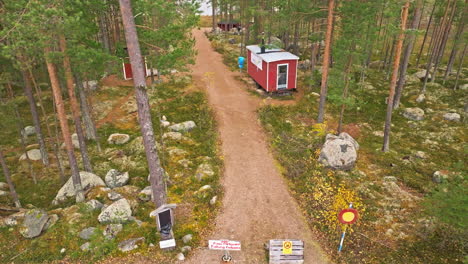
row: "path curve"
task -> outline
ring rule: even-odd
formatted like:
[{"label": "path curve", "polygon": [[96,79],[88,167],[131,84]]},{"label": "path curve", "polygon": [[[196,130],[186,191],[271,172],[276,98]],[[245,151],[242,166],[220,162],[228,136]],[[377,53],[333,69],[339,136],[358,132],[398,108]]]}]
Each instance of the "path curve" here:
[{"label": "path curve", "polygon": [[[295,200],[288,192],[287,184],[275,165],[275,161],[268,147],[267,139],[258,119],[256,111],[261,104],[261,99],[251,96],[242,88],[244,84],[235,79],[236,73],[231,72],[223,63],[222,56],[213,50],[209,41],[202,30],[194,30],[198,54],[196,64],[193,68],[193,77],[198,82],[203,84],[207,94],[209,103],[215,111],[221,143],[221,154],[224,158],[224,174],[221,181],[224,189],[224,196],[221,210],[215,221],[215,227],[207,239],[229,239],[242,241],[242,252],[233,252],[234,263],[248,263],[257,264],[266,262],[266,252],[263,244],[270,239],[281,238],[301,239],[305,241],[305,263],[310,264],[317,263],[321,264],[328,263],[327,259],[314,238],[301,213]],[[194,264],[203,264],[220,263],[221,252],[198,249],[187,262]]]}]

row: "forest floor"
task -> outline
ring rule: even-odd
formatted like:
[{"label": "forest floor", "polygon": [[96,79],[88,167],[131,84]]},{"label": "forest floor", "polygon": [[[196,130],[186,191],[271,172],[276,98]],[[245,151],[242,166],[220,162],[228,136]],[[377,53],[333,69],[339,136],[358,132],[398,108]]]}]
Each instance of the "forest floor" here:
[{"label": "forest floor", "polygon": [[[267,253],[263,246],[271,239],[279,239],[283,238],[300,239],[305,241],[305,257],[308,263],[328,263],[296,203],[288,191],[287,185],[284,180],[268,147],[268,140],[261,126],[256,112],[262,104],[261,98],[250,96],[247,91],[240,88],[246,85],[235,78],[239,75],[232,72],[223,63],[222,56],[213,50],[203,30],[195,30],[194,34],[198,53],[197,61],[193,69],[193,75],[195,82],[203,85],[208,96],[208,101],[215,112],[221,144],[220,148],[224,163],[224,173],[222,179],[224,194],[221,211],[215,221],[215,227],[213,231],[208,237],[212,239],[228,239],[242,241],[242,252],[232,252],[235,263],[265,263]],[[220,263],[221,252],[201,249],[190,259],[190,263]]]},{"label": "forest floor", "polygon": [[[266,141],[270,144],[274,157],[277,161],[276,166],[283,176],[291,194],[295,197],[307,222],[320,239],[321,246],[333,262],[347,264],[356,263],[466,263],[466,242],[468,235],[465,222],[468,172],[466,167],[467,135],[465,104],[467,99],[465,89],[453,90],[455,75],[451,75],[445,84],[440,76],[435,82],[429,82],[425,100],[417,101],[422,82],[414,75],[420,68],[410,67],[400,108],[394,111],[392,120],[391,151],[385,153],[381,151],[386,104],[389,82],[386,72],[373,66],[367,71],[365,82],[352,86],[351,96],[353,103],[346,107],[343,130],[355,138],[360,146],[356,167],[350,171],[335,171],[325,168],[317,160],[327,133],[335,134],[341,105],[336,98],[341,96],[341,88],[330,88],[327,104],[326,124],[316,124],[320,86],[320,67],[313,73],[299,66],[298,89],[303,92],[288,98],[282,98],[258,92],[246,73],[238,74],[237,59],[239,55],[240,35],[224,34],[207,34],[214,49],[222,55],[224,63],[243,84],[238,84],[238,95],[247,87],[252,100],[260,98],[266,103],[258,109],[258,115],[267,134]],[[337,215],[340,210],[348,207],[350,201],[359,212],[361,217],[347,232],[343,252],[336,254],[342,227],[337,220]],[[418,121],[406,119],[403,114],[410,107],[422,108],[425,114],[423,120]],[[446,120],[442,117],[448,113],[458,113],[462,118],[459,122]],[[467,83],[468,68],[463,68],[459,87]],[[361,75],[358,69],[353,75],[355,79]],[[232,98],[229,93],[224,104]],[[444,176],[434,177],[436,171]],[[284,105],[273,103],[282,100]]]}]

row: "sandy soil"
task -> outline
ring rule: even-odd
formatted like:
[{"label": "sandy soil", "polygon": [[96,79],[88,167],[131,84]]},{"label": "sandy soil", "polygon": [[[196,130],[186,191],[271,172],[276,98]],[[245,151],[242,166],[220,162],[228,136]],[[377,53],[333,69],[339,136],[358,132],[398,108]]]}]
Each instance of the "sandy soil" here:
[{"label": "sandy soil", "polygon": [[[222,203],[222,209],[215,221],[215,228],[207,239],[230,239],[242,242],[242,252],[231,252],[234,258],[233,263],[265,263],[267,254],[263,245],[270,239],[278,239],[282,238],[301,239],[305,241],[305,263],[328,263],[327,259],[315,240],[300,211],[297,204],[288,191],[287,184],[275,165],[275,161],[268,147],[267,139],[257,117],[256,111],[262,103],[261,99],[250,95],[242,86],[246,85],[234,79],[237,74],[232,72],[223,64],[221,55],[214,51],[202,30],[194,30],[198,55],[196,64],[193,68],[193,76],[197,83],[204,85],[210,105],[214,109],[218,123],[221,144],[220,149],[224,159],[225,170],[222,179],[222,183],[225,193]],[[200,264],[220,263],[221,252],[202,248],[195,251],[187,263]]]}]

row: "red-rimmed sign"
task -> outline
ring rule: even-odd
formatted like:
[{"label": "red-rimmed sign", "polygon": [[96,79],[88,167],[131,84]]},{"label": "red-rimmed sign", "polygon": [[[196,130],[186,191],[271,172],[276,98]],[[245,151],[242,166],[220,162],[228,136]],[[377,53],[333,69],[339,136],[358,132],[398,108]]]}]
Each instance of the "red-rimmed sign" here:
[{"label": "red-rimmed sign", "polygon": [[346,209],[341,210],[338,216],[339,221],[343,224],[352,224],[357,221],[358,217],[358,213],[357,210],[350,208]]}]

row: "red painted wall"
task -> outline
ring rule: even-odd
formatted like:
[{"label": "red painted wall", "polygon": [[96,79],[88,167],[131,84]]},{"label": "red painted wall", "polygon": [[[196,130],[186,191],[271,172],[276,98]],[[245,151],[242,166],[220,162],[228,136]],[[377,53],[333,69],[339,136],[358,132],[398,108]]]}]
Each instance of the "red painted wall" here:
[{"label": "red painted wall", "polygon": [[278,65],[283,64],[288,64],[288,82],[287,89],[292,89],[297,88],[297,83],[296,85],[297,77],[297,60],[282,60],[284,61],[271,62],[269,66],[270,67],[269,72],[269,87],[271,91],[276,91],[277,89],[277,73]]},{"label": "red painted wall", "polygon": [[[249,49],[247,58],[248,62],[247,64],[248,68],[248,74],[263,88],[268,92],[272,92],[277,90],[277,69],[278,65],[283,64],[288,64],[288,83],[287,88],[288,90],[296,88],[297,84],[297,60],[286,60],[274,62],[269,63],[269,66],[264,60],[262,66],[263,70],[259,70],[251,61],[251,52]],[[269,84],[267,90],[267,78]],[[266,77],[268,73],[268,78]]]}]

